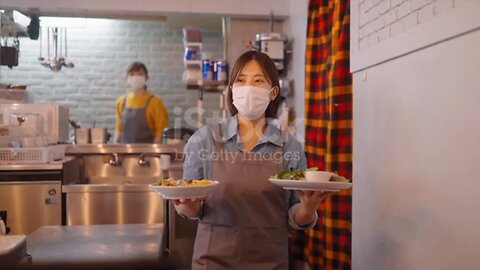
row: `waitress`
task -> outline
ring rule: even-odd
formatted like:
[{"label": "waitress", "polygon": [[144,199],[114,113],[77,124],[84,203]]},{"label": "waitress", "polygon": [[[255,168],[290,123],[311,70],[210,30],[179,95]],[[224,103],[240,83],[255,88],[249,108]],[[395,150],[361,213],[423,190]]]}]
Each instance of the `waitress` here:
[{"label": "waitress", "polygon": [[163,104],[162,100],[146,89],[146,83],[148,79],[148,71],[144,64],[140,62],[134,62],[128,67],[127,74],[127,80],[129,87],[129,92],[119,97],[116,104],[116,126],[114,139],[114,143],[162,143],[162,131],[168,124],[168,112]]},{"label": "waitress", "polygon": [[317,191],[308,191],[296,193],[288,191],[270,183],[268,179],[280,170],[303,169],[307,166],[302,145],[291,134],[284,135],[273,123],[280,102],[278,74],[273,61],[265,54],[254,51],[249,51],[240,56],[233,68],[227,92],[227,103],[232,116],[223,123],[205,126],[192,136],[185,147],[184,179],[212,179],[220,182],[214,192],[204,200],[196,200],[182,199],[174,201],[176,210],[181,215],[191,219],[199,219],[191,269],[288,269],[288,228],[303,229],[315,226],[317,219],[317,209],[320,202],[330,194]]}]

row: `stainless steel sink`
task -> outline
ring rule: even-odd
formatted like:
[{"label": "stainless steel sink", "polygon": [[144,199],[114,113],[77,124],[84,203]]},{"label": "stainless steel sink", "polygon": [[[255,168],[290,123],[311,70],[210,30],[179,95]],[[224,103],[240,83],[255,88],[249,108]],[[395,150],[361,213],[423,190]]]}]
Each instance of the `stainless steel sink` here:
[{"label": "stainless steel sink", "polygon": [[96,153],[86,155],[76,156],[82,160],[83,172],[83,179],[82,184],[64,185],[61,190],[66,193],[67,225],[116,224],[130,224],[141,223],[146,224],[163,223],[165,219],[165,203],[162,198],[151,190],[149,185],[161,178],[168,177],[178,179],[182,176],[183,162],[176,160],[172,161],[167,171],[160,163],[160,156],[125,153],[121,154],[107,153]]},{"label": "stainless steel sink", "polygon": [[112,156],[109,154],[103,154],[101,155],[90,155],[82,157],[85,177],[89,181],[95,178],[108,178],[112,179],[115,177],[130,177],[135,178],[139,177],[156,178],[170,177],[175,179],[179,179],[182,177],[183,169],[183,160],[173,160],[167,170],[162,169],[162,168],[159,156],[147,156],[142,158],[143,161],[148,161],[148,165],[140,165],[139,162],[141,159],[139,154],[118,154],[118,165],[111,165]]}]

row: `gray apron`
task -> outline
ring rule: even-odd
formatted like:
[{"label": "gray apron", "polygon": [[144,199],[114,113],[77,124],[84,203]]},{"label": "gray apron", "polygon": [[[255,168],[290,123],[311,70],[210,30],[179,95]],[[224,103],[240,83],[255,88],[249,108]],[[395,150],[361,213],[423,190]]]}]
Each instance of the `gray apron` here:
[{"label": "gray apron", "polygon": [[[238,153],[235,158],[231,152],[225,152],[221,139],[220,128],[216,128],[215,151],[223,157],[212,161],[212,179],[217,180],[221,183],[205,202],[204,209],[204,215],[198,226],[191,269],[247,269],[251,270],[288,269],[288,207],[286,197],[286,191],[279,187],[270,183],[268,179],[282,168],[282,164],[262,158],[259,153]],[[282,154],[282,148],[277,146],[274,153]]]},{"label": "gray apron", "polygon": [[140,108],[126,108],[126,100],[127,96],[123,99],[121,119],[123,128],[123,134],[121,142],[124,143],[153,143],[154,139],[152,132],[148,126],[146,113],[146,109],[149,103],[154,96],[152,95],[145,101],[144,107]]}]

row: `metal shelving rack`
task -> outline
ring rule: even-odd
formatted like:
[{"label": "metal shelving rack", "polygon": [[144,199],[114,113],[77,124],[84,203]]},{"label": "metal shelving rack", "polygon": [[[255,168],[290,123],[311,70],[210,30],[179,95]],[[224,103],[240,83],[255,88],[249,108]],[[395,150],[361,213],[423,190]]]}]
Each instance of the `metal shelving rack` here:
[{"label": "metal shelving rack", "polygon": [[198,81],[198,93],[197,108],[198,118],[197,120],[199,125],[198,128],[202,127],[204,123],[203,118],[203,98],[205,93],[220,93],[220,110],[222,115],[222,119],[226,119],[226,110],[225,103],[226,87],[225,82],[209,81]]},{"label": "metal shelving rack", "polygon": [[[221,115],[223,120],[227,117],[227,113],[225,104],[225,101],[227,82],[223,81],[205,80],[199,80],[194,84],[187,84],[186,87],[187,89],[198,90],[197,98],[198,96],[197,105],[198,120],[199,129],[204,123],[204,119],[203,115],[204,113],[204,109],[203,102],[205,93],[213,93],[217,94],[220,93],[219,98]],[[227,59],[227,55],[228,41],[227,36],[228,22],[228,18],[222,16],[222,24],[223,46],[223,59]],[[188,60],[184,59],[185,68],[195,66],[199,68],[201,73],[202,65],[202,60]],[[202,42],[188,42],[184,41],[184,47],[198,47],[201,52],[203,44]]]}]

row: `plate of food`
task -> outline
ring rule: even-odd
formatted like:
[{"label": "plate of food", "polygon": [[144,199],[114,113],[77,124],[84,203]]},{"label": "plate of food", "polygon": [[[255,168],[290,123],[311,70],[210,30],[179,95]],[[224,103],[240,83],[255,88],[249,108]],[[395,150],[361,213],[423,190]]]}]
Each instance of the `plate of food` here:
[{"label": "plate of food", "polygon": [[284,189],[295,190],[308,190],[331,191],[338,191],[351,188],[352,184],[349,180],[335,173],[330,172],[320,171],[315,167],[314,167],[303,170],[282,171],[271,177],[269,181],[276,185],[283,187]]},{"label": "plate of food", "polygon": [[154,182],[156,183],[150,185],[153,191],[160,195],[165,199],[188,199],[203,198],[207,196],[219,183],[218,181],[208,180],[209,179],[193,180],[181,180],[161,179]]}]

